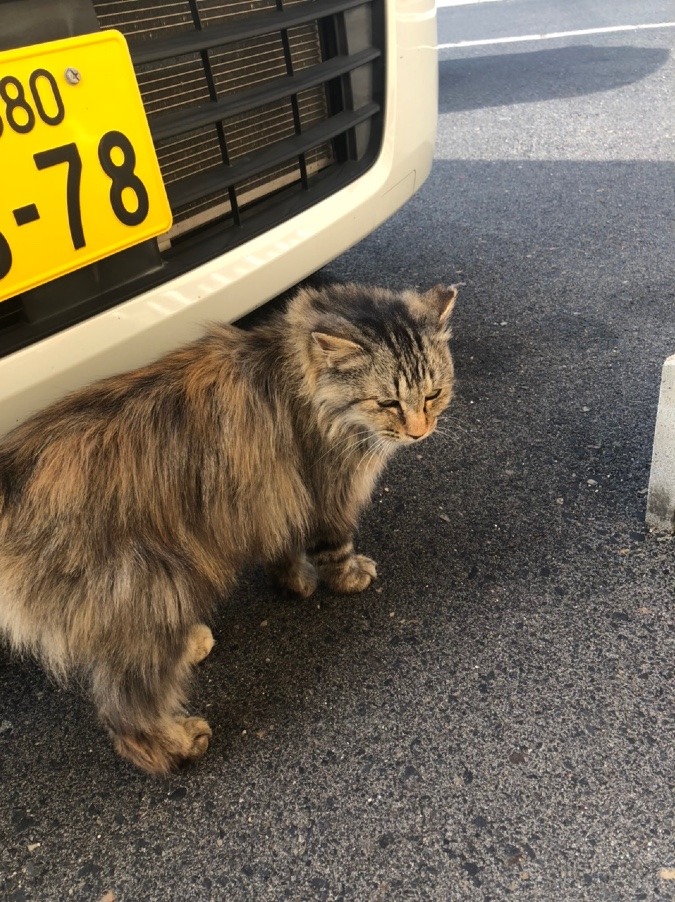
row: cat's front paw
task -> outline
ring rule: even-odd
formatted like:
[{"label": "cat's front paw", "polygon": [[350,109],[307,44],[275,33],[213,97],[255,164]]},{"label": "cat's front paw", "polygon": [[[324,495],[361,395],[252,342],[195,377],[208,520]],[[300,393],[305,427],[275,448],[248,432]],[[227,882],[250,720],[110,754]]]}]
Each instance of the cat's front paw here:
[{"label": "cat's front paw", "polygon": [[345,560],[339,563],[331,564],[325,564],[320,567],[320,576],[333,592],[351,594],[361,592],[368,588],[377,575],[376,565],[374,561],[367,556],[356,554],[352,554]]},{"label": "cat's front paw", "polygon": [[318,575],[315,567],[305,556],[292,561],[269,566],[267,570],[278,586],[291,592],[303,598],[309,597],[315,590],[318,584]]},{"label": "cat's front paw", "polygon": [[207,625],[201,623],[193,626],[189,634],[186,653],[189,663],[194,664],[200,663],[209,655],[215,644],[214,638],[210,629]]}]

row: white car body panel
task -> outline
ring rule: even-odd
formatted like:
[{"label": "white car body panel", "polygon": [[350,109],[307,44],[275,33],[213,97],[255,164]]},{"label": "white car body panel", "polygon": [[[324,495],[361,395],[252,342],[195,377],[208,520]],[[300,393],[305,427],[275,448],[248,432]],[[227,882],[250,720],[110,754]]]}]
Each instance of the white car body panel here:
[{"label": "white car body panel", "polygon": [[433,156],[437,114],[436,6],[428,0],[387,0],[385,121],[381,152],[373,166],[353,183],[276,227],[181,276],[0,359],[0,433],[5,433],[37,410],[66,393],[99,378],[142,365],[174,347],[199,336],[206,321],[234,320],[269,300],[329,262],[384,222],[418,189],[429,173]]}]

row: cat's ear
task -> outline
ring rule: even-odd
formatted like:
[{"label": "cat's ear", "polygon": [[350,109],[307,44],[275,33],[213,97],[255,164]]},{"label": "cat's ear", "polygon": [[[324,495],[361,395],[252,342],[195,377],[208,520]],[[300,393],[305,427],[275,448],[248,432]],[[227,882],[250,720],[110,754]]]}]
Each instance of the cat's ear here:
[{"label": "cat's ear", "polygon": [[425,297],[429,306],[438,316],[438,322],[442,329],[446,327],[453,311],[458,294],[458,289],[459,285],[455,284],[448,286],[438,284],[432,288],[426,293]]},{"label": "cat's ear", "polygon": [[346,369],[357,364],[365,353],[363,348],[358,344],[348,339],[322,332],[312,332],[312,339],[324,360],[329,366]]}]

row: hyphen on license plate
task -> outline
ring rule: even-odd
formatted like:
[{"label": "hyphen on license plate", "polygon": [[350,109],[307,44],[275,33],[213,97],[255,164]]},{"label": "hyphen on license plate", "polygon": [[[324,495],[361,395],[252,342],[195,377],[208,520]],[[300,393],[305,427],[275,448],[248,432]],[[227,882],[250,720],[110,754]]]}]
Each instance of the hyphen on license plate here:
[{"label": "hyphen on license plate", "polygon": [[169,230],[171,213],[126,42],[118,31],[106,31],[0,53],[0,301]]}]

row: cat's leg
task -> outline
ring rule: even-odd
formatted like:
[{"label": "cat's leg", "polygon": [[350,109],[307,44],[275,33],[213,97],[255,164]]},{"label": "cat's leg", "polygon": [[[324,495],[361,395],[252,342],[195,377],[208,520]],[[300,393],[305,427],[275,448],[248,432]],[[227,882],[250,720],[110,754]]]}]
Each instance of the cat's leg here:
[{"label": "cat's leg", "polygon": [[214,642],[207,627],[199,624],[180,637],[167,636],[144,643],[138,636],[132,646],[121,651],[118,657],[97,662],[92,668],[92,690],[100,717],[107,729],[117,753],[150,774],[168,773],[186,762],[200,758],[208,748],[211,730],[207,722],[199,717],[185,717],[184,704],[193,664],[207,655]]},{"label": "cat's leg", "polygon": [[315,567],[308,559],[304,551],[300,551],[289,553],[280,560],[268,566],[267,570],[273,580],[282,588],[286,589],[303,598],[309,597],[315,590],[318,583],[318,575]]},{"label": "cat's leg", "polygon": [[320,578],[333,592],[350,594],[360,592],[368,588],[377,575],[376,564],[371,558],[355,553],[351,535],[317,541],[309,551],[309,555],[317,570]]}]

